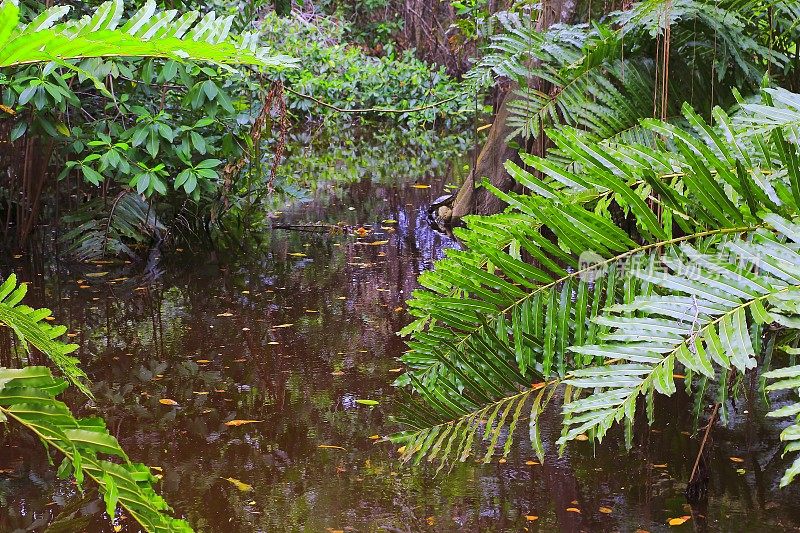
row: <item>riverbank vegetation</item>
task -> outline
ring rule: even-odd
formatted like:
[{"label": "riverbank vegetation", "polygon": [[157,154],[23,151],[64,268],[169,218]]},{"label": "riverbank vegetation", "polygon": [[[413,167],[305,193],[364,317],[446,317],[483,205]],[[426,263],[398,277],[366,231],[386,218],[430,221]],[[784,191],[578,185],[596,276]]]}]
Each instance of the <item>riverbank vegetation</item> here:
[{"label": "riverbank vegetation", "polygon": [[[800,5],[794,0],[647,0],[632,3],[483,1],[363,0],[346,4],[220,0],[212,2],[51,2],[3,0],[0,4],[0,221],[7,254],[46,240],[71,262],[95,265],[126,261],[152,273],[164,252],[187,248],[225,257],[260,247],[280,210],[340,184],[366,179],[391,183],[410,173],[438,172],[442,160],[469,161],[467,177],[430,207],[432,217],[459,242],[417,279],[421,287],[405,302],[412,320],[399,332],[407,344],[395,384],[404,394],[394,407],[399,432],[388,437],[406,462],[430,463],[439,471],[469,459],[504,462],[525,439],[543,463],[577,439],[634,446],[655,418],[658,396],[688,395],[696,426],[706,422],[685,496],[691,501],[704,493],[697,470],[713,427],[727,424],[740,397],[758,398],[770,418],[782,419],[784,487],[800,472],[798,329],[800,325]],[[149,531],[190,530],[154,491],[151,469],[130,460],[100,418],[78,418],[56,397],[70,385],[91,400],[91,385],[48,311],[19,304],[27,289],[11,274],[0,288],[0,320],[14,340],[11,357],[0,371],[0,420],[30,429],[62,462],[58,474],[94,480],[114,521],[120,507]],[[559,437],[549,442],[542,435],[543,412],[560,412]],[[365,237],[376,228],[341,224],[335,230]]]}]

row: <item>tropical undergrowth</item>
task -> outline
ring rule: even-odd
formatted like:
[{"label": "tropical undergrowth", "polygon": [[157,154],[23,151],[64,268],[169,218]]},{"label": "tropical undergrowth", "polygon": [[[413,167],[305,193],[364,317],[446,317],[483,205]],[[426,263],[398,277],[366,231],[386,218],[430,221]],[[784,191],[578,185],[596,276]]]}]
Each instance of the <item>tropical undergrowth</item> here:
[{"label": "tropical undergrowth", "polygon": [[[66,36],[78,19],[92,27],[101,23],[155,42],[169,31],[181,31],[193,39],[195,30],[207,41],[205,51],[221,48],[211,55],[195,50],[196,57],[131,58],[124,53],[82,59],[37,57],[0,69],[1,132],[11,142],[0,149],[0,158],[10,164],[14,177],[2,183],[7,233],[23,241],[40,222],[68,213],[72,220],[105,220],[124,217],[125,210],[113,209],[118,195],[129,192],[140,195],[171,236],[213,244],[229,230],[238,238],[247,229],[263,229],[263,210],[279,201],[281,194],[314,187],[314,180],[279,165],[294,156],[300,158],[312,142],[343,131],[398,130],[407,144],[431,142],[434,131],[463,128],[468,122],[467,109],[473,109],[458,99],[460,87],[441,70],[433,69],[409,53],[374,58],[343,41],[344,26],[321,15],[311,24],[298,16],[279,17],[273,12],[249,14],[259,19],[243,19],[244,9],[228,15],[181,15],[151,0],[138,12],[118,1],[110,3],[86,2],[47,10],[36,0],[21,0],[21,25],[36,19],[45,31]],[[98,238],[96,231],[80,232],[81,225],[68,222],[70,248],[81,251],[80,258],[113,254],[134,244],[138,240]],[[260,61],[245,61],[246,57],[223,59],[238,43],[257,54]],[[413,113],[340,112],[347,109],[384,108],[425,108]],[[185,9],[205,9],[205,2],[188,2]],[[145,230],[140,241],[152,241],[155,233]],[[126,227],[142,227],[133,219],[119,222]],[[228,63],[249,63],[255,66],[231,68]],[[222,7],[239,3],[217,2]],[[19,189],[13,180],[26,183]]]},{"label": "tropical undergrowth", "polygon": [[[683,106],[684,127],[649,118],[640,124],[649,142],[602,141],[570,126],[546,131],[560,155],[559,161],[521,154],[528,169],[510,165],[511,174],[527,191],[522,194],[494,191],[509,203],[509,212],[491,217],[470,217],[457,234],[465,245],[419,278],[424,289],[416,291],[408,306],[415,320],[401,332],[408,336],[407,372],[396,381],[410,392],[398,419],[410,429],[394,437],[405,444],[403,455],[406,460],[440,461],[440,467],[479,452],[485,462],[509,452],[524,424],[535,452],[544,458],[538,418],[546,406],[560,405],[563,425],[558,443],[562,447],[583,434],[600,441],[618,425],[628,446],[633,445],[636,421],[654,419],[654,396],[675,394],[677,376],[684,376],[686,391],[727,407],[728,381],[747,372],[763,372],[770,383],[766,390],[797,389],[798,366],[780,366],[784,353],[794,353],[800,314],[800,159],[796,142],[800,113],[800,95],[770,87],[731,116],[716,106],[712,126],[688,105]],[[794,455],[800,435],[796,422],[780,433],[788,454]],[[799,403],[771,412],[769,416],[797,416]],[[800,468],[797,456],[781,482],[788,485]]]},{"label": "tropical undergrowth", "polygon": [[0,367],[0,423],[30,432],[41,442],[51,462],[59,459],[58,477],[73,479],[82,492],[86,483],[93,483],[103,496],[107,516],[113,521],[118,520],[117,507],[132,516],[147,532],[166,532],[193,531],[187,522],[171,517],[169,505],[153,490],[156,478],[146,465],[132,462],[115,438],[108,431],[102,417],[77,418],[58,397],[71,383],[87,396],[91,397],[86,377],[72,354],[78,346],[61,341],[67,328],[49,324],[52,318],[50,309],[34,309],[21,303],[27,291],[27,284],[17,284],[16,276],[12,274],[0,286],[0,325],[4,326],[3,334],[13,333],[25,360],[34,348],[57,368],[64,377],[56,377],[47,366]]}]

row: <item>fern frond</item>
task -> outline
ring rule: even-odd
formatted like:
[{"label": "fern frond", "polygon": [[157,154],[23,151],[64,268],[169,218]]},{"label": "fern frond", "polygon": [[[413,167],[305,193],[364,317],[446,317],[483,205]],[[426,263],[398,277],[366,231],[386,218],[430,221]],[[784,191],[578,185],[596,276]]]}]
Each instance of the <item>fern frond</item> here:
[{"label": "fern frond", "polygon": [[[800,451],[800,412],[800,402],[796,402],[774,410],[767,413],[767,417],[778,418],[793,417],[793,422],[782,430],[780,439],[787,442],[784,449],[784,455]],[[800,365],[771,370],[762,376],[773,381],[766,387],[767,391],[791,390],[796,394],[800,386]],[[800,472],[800,454],[794,460],[792,464],[785,472],[780,483],[781,488],[789,485]]]},{"label": "fern frond", "polygon": [[68,344],[58,340],[66,331],[66,327],[51,325],[45,320],[51,316],[51,311],[45,308],[35,309],[20,303],[26,294],[27,290],[27,284],[17,284],[16,274],[11,274],[0,286],[0,324],[6,325],[14,332],[22,347],[29,352],[32,345],[50,359],[56,366],[77,388],[91,398],[91,394],[85,382],[86,374],[80,369],[78,359],[70,355],[79,347],[75,344]]},{"label": "fern frond", "polygon": [[3,0],[0,6],[0,67],[10,67],[40,62],[61,61],[81,58],[115,57],[157,57],[181,60],[192,59],[224,64],[247,64],[265,67],[290,67],[296,62],[287,56],[271,54],[268,50],[258,47],[256,36],[248,34],[237,37],[230,36],[232,17],[216,17],[212,11],[201,18],[197,12],[187,13],[179,17],[176,10],[158,12],[155,0],[149,0],[127,21],[122,20],[123,0],[111,0],[101,5],[94,13],[79,20],[60,22],[70,9],[66,6],[51,7],[27,25],[20,24],[18,0]]},{"label": "fern frond", "polygon": [[[20,369],[0,368],[0,422],[14,422],[36,435],[46,447],[56,449],[64,458],[58,473],[61,477],[73,476],[80,487],[87,476],[96,483],[104,498],[108,515],[113,518],[118,505],[122,507],[148,531],[156,533],[188,532],[193,531],[186,522],[171,517],[167,513],[170,509],[166,503],[154,490],[152,485],[156,480],[147,466],[131,462],[114,437],[110,435],[102,420],[97,418],[76,419],[65,404],[55,398],[67,387],[67,382],[53,377],[46,367],[31,366]],[[117,462],[112,462],[102,457],[114,458]]]}]

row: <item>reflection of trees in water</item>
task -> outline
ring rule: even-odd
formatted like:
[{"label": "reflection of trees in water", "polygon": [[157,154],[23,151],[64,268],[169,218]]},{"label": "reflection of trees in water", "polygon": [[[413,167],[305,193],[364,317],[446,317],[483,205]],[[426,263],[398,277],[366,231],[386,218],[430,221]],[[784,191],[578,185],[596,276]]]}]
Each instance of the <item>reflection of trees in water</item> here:
[{"label": "reflection of trees in water", "polygon": [[[109,283],[130,273],[115,265],[99,266],[110,274],[93,280],[68,271],[68,265],[46,262],[43,249],[21,261],[22,278],[32,280],[32,303],[49,305],[78,337],[80,356],[96,384],[98,409],[135,459],[163,468],[166,497],[200,529],[212,531],[271,531],[303,526],[311,530],[385,527],[390,531],[449,530],[516,531],[526,525],[524,514],[538,515],[541,529],[562,531],[632,529],[663,523],[664,509],[685,514],[678,503],[697,445],[675,428],[691,427],[691,421],[683,418],[660,433],[643,432],[629,457],[610,453],[611,446],[557,458],[557,450],[549,450],[545,466],[524,466],[532,451],[516,447],[507,464],[459,465],[451,476],[435,478],[429,464],[408,469],[396,463],[388,446],[372,444],[367,436],[392,430],[385,417],[395,375],[389,372],[404,346],[394,334],[408,318],[396,310],[416,286],[416,277],[452,242],[428,228],[423,201],[439,194],[436,188],[406,191],[366,182],[354,185],[345,196],[325,208],[313,202],[283,215],[287,221],[369,224],[378,233],[363,238],[277,231],[271,237],[269,254],[235,263],[209,263],[180,255],[166,259],[163,278],[139,291],[141,277]],[[745,507],[749,519],[775,524],[768,500],[773,497],[778,448],[762,448],[766,429],[751,418],[758,404],[741,405],[733,429],[718,432],[712,472],[713,519],[718,528],[737,524]],[[74,489],[45,475],[39,485],[18,477],[0,478],[0,502],[10,509],[45,508],[52,494],[74,494]],[[0,466],[34,479],[46,470],[42,456],[24,459],[20,450],[0,450]],[[726,459],[747,448],[748,476],[736,475]],[[30,525],[29,519],[10,512],[0,519],[0,531]],[[352,400],[364,397],[381,400],[379,408],[352,407]],[[226,427],[223,422],[235,418],[265,421],[238,428]],[[226,478],[236,478],[256,487],[253,492],[239,492]],[[395,232],[379,229],[384,219],[395,219]],[[158,404],[160,397],[177,400],[179,409]],[[91,528],[108,528],[107,523],[97,515]],[[615,509],[611,516],[597,512],[601,504]],[[380,247],[360,244],[372,240],[390,240]],[[347,449],[318,449],[319,444],[340,445]],[[666,402],[669,412],[690,413]],[[80,290],[77,279],[85,279],[90,288]],[[790,488],[780,499],[797,496]],[[94,411],[83,405],[83,415]]]}]

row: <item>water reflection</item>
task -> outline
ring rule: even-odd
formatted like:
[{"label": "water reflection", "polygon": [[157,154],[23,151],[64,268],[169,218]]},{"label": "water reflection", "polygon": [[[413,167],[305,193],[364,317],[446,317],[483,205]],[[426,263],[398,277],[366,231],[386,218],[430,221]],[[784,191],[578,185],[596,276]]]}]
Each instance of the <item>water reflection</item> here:
[{"label": "water reflection", "polygon": [[[164,259],[160,275],[135,276],[128,265],[102,264],[80,270],[27,255],[12,264],[24,279],[33,280],[34,303],[49,305],[81,343],[80,357],[95,384],[96,405],[72,394],[70,401],[84,416],[100,412],[134,459],[162,469],[161,489],[174,508],[200,531],[391,531],[605,531],[666,530],[669,517],[691,515],[684,528],[715,531],[769,531],[799,528],[798,488],[779,491],[776,486],[783,468],[775,426],[762,426],[758,401],[739,406],[728,429],[716,432],[708,507],[688,508],[682,494],[698,444],[685,432],[691,428],[690,407],[682,396],[663,401],[659,410],[680,415],[663,416],[654,431],[642,431],[632,452],[626,456],[612,436],[608,448],[579,443],[562,457],[549,448],[546,465],[528,464],[535,457],[524,445],[514,449],[506,464],[464,465],[438,478],[430,466],[402,467],[390,446],[373,439],[395,429],[388,418],[402,343],[394,334],[407,320],[402,308],[419,274],[454,243],[428,228],[425,205],[442,192],[442,182],[433,179],[431,189],[386,186],[364,181],[349,187],[345,196],[304,204],[279,215],[283,224],[323,221],[369,231],[363,236],[276,230],[266,251],[254,258],[230,261],[182,251]],[[82,498],[71,483],[57,480],[42,454],[29,452],[35,443],[8,437],[0,450],[0,531],[42,530],[66,517],[65,531],[111,531],[93,492]],[[545,441],[555,442],[559,427],[551,422],[545,429]],[[357,403],[358,399],[378,400],[376,408]],[[255,421],[237,426],[225,425],[230,419]],[[130,520],[122,522],[126,530],[137,530]],[[731,463],[730,456],[743,457],[745,463]],[[176,406],[161,404],[162,399],[175,400]]]}]

